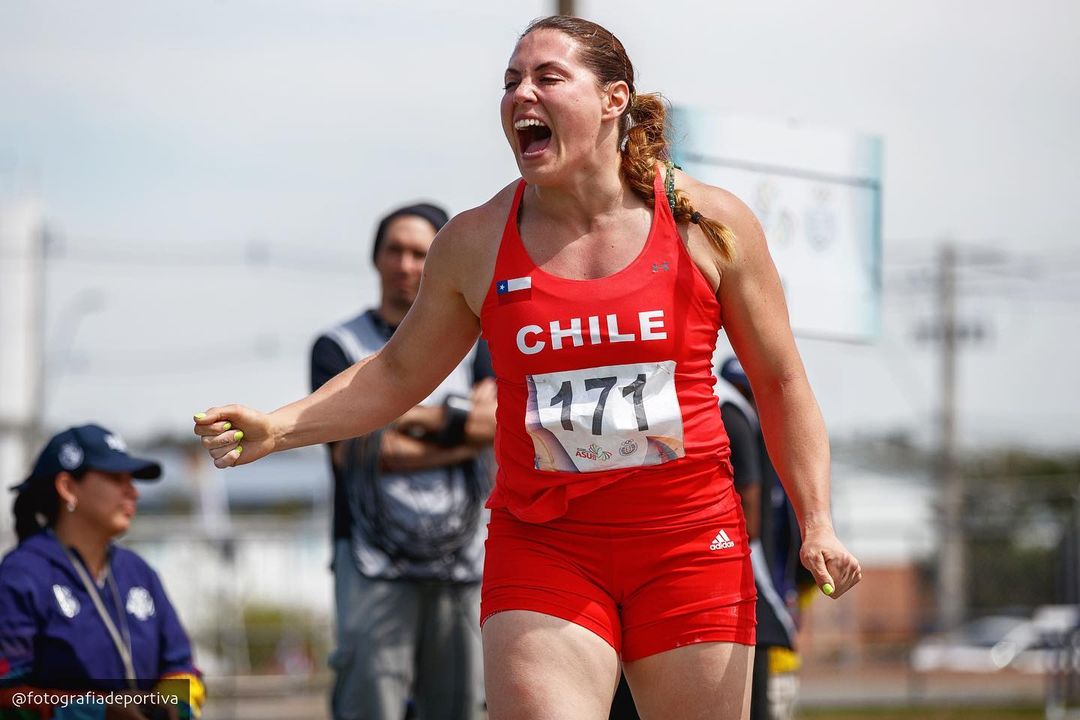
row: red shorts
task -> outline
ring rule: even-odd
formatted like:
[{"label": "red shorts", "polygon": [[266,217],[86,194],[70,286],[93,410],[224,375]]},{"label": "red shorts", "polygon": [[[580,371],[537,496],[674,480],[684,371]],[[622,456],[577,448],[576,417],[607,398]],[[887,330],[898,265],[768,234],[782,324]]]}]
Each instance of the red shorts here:
[{"label": "red shorts", "polygon": [[755,587],[741,506],[726,467],[712,465],[705,470],[670,478],[646,472],[573,500],[566,515],[541,525],[523,522],[504,509],[493,510],[489,524],[481,604],[481,624],[498,611],[529,610],[561,618],[592,631],[609,643],[626,662],[689,644],[717,641],[753,645],[755,641]]}]

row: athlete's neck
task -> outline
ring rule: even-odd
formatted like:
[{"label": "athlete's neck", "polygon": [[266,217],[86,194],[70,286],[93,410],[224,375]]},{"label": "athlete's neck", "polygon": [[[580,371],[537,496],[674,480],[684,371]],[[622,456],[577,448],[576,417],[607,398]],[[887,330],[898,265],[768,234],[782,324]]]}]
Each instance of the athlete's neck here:
[{"label": "athlete's neck", "polygon": [[589,232],[598,224],[602,224],[611,216],[625,209],[639,207],[642,203],[623,179],[617,167],[611,168],[591,168],[575,174],[568,182],[549,186],[528,186],[525,199],[527,208],[583,233]]}]

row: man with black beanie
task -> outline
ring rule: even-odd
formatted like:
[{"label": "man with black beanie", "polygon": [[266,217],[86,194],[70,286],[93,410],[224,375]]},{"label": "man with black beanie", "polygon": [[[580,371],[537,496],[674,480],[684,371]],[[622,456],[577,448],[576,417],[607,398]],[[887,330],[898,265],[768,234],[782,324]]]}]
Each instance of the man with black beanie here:
[{"label": "man with black beanie", "polygon": [[[390,425],[364,437],[329,446],[334,483],[334,558],[337,646],[330,660],[336,675],[331,701],[334,720],[365,718],[401,720],[408,706],[419,719],[481,718],[483,710],[482,654],[478,619],[485,525],[483,506],[490,488],[490,469],[484,459],[494,434],[495,394],[489,355],[482,341],[426,400]],[[371,256],[380,280],[380,304],[322,334],[312,346],[311,383],[313,391],[347,367],[378,351],[389,339],[416,299],[425,259],[437,232],[449,220],[442,208],[426,203],[397,208],[378,223]]]}]

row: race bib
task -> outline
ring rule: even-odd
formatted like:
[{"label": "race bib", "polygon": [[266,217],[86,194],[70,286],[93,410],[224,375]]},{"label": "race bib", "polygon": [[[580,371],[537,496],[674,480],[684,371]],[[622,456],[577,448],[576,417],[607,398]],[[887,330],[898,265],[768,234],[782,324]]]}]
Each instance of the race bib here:
[{"label": "race bib", "polygon": [[661,464],[684,456],[683,423],[674,381],[675,361],[591,368],[527,376],[528,398],[525,426],[533,441],[536,469],[545,471],[588,472]]}]

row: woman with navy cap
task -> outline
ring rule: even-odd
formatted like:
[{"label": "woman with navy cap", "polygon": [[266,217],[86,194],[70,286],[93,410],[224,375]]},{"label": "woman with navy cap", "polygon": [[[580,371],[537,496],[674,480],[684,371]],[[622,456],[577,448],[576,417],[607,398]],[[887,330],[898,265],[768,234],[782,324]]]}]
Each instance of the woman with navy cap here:
[{"label": "woman with navy cap", "polygon": [[[113,539],[129,530],[139,495],[133,481],[159,479],[162,467],[156,462],[130,456],[120,436],[94,424],[64,430],[51,439],[38,458],[30,476],[16,487],[14,513],[18,545],[0,562],[0,714],[23,711],[15,717],[98,718],[196,717],[204,692],[187,637],[156,573],[136,553],[113,544]],[[177,694],[180,698],[139,704],[105,703],[100,698],[128,692],[129,699],[148,700],[156,689],[162,697]],[[100,697],[87,701],[86,690],[97,691]]]}]

